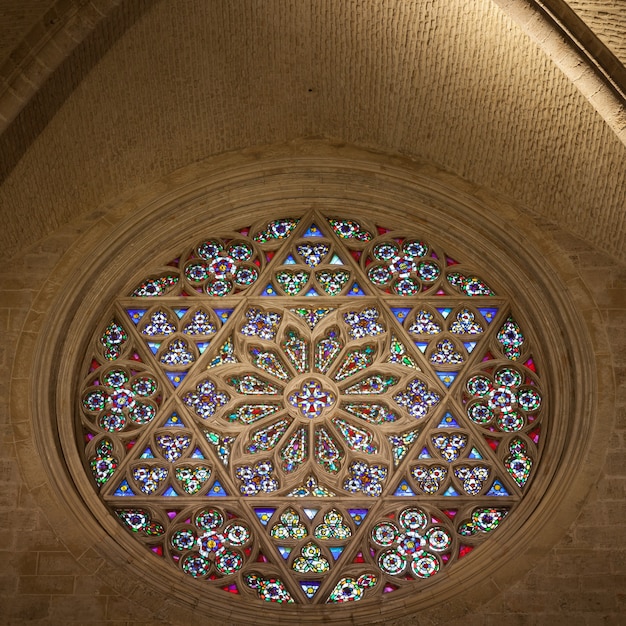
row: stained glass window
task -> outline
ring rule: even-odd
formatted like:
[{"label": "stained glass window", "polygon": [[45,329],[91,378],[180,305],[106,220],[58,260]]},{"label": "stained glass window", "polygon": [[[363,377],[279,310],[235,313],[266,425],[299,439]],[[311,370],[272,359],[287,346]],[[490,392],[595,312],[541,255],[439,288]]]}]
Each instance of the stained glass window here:
[{"label": "stained glass window", "polygon": [[529,489],[541,460],[547,405],[539,355],[527,322],[510,297],[512,289],[410,228],[312,211],[306,215],[272,217],[191,242],[186,251],[157,261],[102,317],[86,355],[77,407],[78,434],[86,469],[100,497],[122,526],[166,567],[237,598],[261,604],[327,604],[376,601],[380,596],[411,594],[464,562],[505,523]]}]

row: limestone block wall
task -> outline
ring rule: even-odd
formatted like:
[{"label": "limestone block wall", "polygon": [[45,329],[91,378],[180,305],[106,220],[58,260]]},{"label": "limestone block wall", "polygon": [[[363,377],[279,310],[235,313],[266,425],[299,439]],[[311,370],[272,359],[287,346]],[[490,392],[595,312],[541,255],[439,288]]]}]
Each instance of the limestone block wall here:
[{"label": "limestone block wall", "polygon": [[[56,480],[46,469],[55,456],[36,413],[43,404],[34,394],[41,373],[39,357],[46,340],[46,324],[67,280],[90,255],[107,254],[98,244],[142,207],[217,168],[213,161],[186,168],[91,211],[17,253],[3,268],[0,288],[0,482],[0,624],[156,624],[235,624],[225,611],[216,619],[184,603],[184,589],[173,589],[166,595],[138,576],[129,557],[106,551],[86,530],[93,522],[70,508],[66,495],[57,491]],[[580,459],[581,469],[569,492],[554,502],[554,514],[546,516],[541,548],[530,554],[521,541],[519,558],[469,592],[462,592],[453,602],[396,620],[397,624],[613,624],[622,624],[626,608],[626,333],[626,267],[583,240],[563,231],[558,224],[542,221],[506,200],[430,167],[326,145],[276,147],[217,159],[224,172],[242,164],[292,154],[294,159],[303,153],[362,159],[379,167],[411,168],[477,200],[488,211],[500,211],[531,245],[540,248],[543,259],[557,274],[583,321],[591,341],[588,349],[595,360],[598,394],[588,454]],[[381,614],[370,617],[379,623],[390,623]]]}]

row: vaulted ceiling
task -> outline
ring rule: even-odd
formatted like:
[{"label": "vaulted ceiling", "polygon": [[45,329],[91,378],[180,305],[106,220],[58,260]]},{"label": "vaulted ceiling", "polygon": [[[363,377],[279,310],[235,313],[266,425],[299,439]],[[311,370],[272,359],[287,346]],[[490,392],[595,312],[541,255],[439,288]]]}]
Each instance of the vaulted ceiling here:
[{"label": "vaulted ceiling", "polygon": [[0,7],[0,123],[4,131],[0,139],[0,247],[6,259],[58,227],[180,167],[228,151],[319,136],[428,163],[513,200],[525,210],[561,226],[622,261],[626,259],[626,121],[622,83],[626,56],[626,10],[622,1],[428,0],[364,1],[308,0],[91,0],[2,0]]}]

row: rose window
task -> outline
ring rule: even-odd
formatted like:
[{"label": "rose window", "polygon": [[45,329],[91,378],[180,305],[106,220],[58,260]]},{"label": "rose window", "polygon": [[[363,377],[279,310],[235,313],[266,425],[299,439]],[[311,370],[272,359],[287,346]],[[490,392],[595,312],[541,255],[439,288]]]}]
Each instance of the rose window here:
[{"label": "rose window", "polygon": [[433,583],[448,569],[461,567],[508,519],[522,500],[541,462],[547,405],[537,352],[527,325],[509,297],[506,285],[495,284],[484,272],[407,228],[313,212],[299,217],[280,217],[196,241],[170,258],[160,259],[103,317],[91,343],[77,406],[80,441],[86,468],[102,500],[124,528],[166,567],[177,569],[180,576],[222,590],[231,601],[313,604],[376,602],[381,596],[412,594]]}]

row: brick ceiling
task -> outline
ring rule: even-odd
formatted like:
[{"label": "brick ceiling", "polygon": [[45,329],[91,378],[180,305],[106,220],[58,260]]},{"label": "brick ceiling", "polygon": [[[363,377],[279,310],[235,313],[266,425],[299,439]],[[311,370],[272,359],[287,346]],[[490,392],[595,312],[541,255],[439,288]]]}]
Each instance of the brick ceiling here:
[{"label": "brick ceiling", "polygon": [[[418,0],[412,1],[262,0],[100,0],[67,2],[0,0],[0,73],[5,78],[4,95],[19,100],[15,117],[0,138],[0,246],[6,259],[79,215],[183,166],[227,151],[309,137],[323,137],[427,162],[517,202],[524,209],[565,228],[618,259],[626,261],[626,118],[619,103],[561,40],[553,46],[539,15],[526,20],[522,0]],[[571,1],[569,5],[597,38],[623,65],[626,58],[626,13],[623,0]],[[17,80],[16,67],[52,39],[59,58],[56,65],[31,59],[29,79]]]}]

